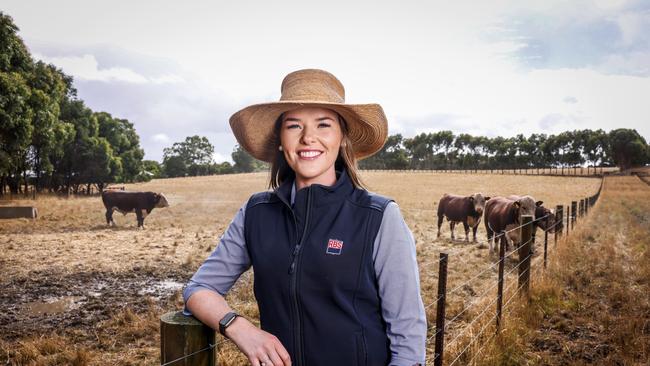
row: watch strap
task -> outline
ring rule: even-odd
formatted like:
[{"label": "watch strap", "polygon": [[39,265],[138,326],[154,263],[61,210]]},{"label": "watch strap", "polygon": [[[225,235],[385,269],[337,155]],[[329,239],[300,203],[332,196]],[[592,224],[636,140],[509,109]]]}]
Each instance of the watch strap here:
[{"label": "watch strap", "polygon": [[229,312],[220,320],[219,325],[219,332],[224,336],[226,336],[225,333],[226,328],[231,325],[234,320],[239,316],[237,313],[233,312]]}]

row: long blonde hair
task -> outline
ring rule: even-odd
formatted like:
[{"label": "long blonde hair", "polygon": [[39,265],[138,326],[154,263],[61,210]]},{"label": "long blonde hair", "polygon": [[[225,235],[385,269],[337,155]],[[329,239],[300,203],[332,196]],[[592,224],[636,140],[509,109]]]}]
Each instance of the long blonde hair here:
[{"label": "long blonde hair", "polygon": [[[345,169],[353,185],[357,188],[366,189],[365,185],[360,178],[358,170],[357,161],[351,141],[348,137],[347,122],[337,113],[338,119],[343,136],[337,159],[335,163],[335,170],[339,171]],[[283,152],[277,148],[281,145],[280,138],[280,133],[282,122],[282,114],[276,121],[274,128],[274,139],[275,155],[274,159],[271,163],[270,173],[269,188],[276,190],[283,182],[291,179],[295,179],[295,173],[286,160]]]}]

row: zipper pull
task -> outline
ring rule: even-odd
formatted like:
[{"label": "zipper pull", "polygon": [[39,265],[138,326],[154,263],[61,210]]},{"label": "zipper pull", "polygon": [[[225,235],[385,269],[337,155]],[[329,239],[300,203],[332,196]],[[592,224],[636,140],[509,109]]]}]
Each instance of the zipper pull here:
[{"label": "zipper pull", "polygon": [[293,260],[289,269],[289,274],[293,274],[294,273],[296,264],[295,260],[294,258],[294,262]]}]

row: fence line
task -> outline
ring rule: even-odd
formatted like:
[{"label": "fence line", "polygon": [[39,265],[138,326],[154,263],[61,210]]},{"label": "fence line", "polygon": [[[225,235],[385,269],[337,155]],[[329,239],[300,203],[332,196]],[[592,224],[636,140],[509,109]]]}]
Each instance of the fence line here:
[{"label": "fence line", "polygon": [[457,174],[496,175],[514,175],[537,176],[581,177],[602,177],[606,175],[620,173],[620,169],[613,167],[590,167],[561,167],[557,168],[553,167],[537,168],[503,168],[481,169],[362,169],[363,172],[377,172],[400,173],[425,174]]},{"label": "fence line", "polygon": [[[544,236],[544,257],[533,258],[533,248],[527,253],[520,253],[518,263],[507,271],[502,278],[511,278],[512,282],[502,291],[509,296],[503,305],[504,310],[508,309],[517,296],[528,291],[522,292],[529,286],[525,279],[531,277],[531,273],[538,273],[546,268],[546,259],[549,248],[548,243],[548,235],[551,231],[556,234],[554,244],[551,248],[556,249],[558,244],[557,240],[558,234],[567,238],[571,229],[575,229],[576,222],[590,213],[591,209],[596,203],[602,191],[604,184],[604,179],[595,195],[571,202],[566,211],[564,206],[557,205],[555,212],[519,225],[513,228],[495,235],[492,239],[496,241],[502,238],[509,233],[537,223],[548,218],[553,214],[555,219],[553,224],[542,229]],[[427,339],[427,343],[441,332],[445,333],[450,330],[457,320],[471,308],[484,303],[484,308],[458,332],[451,341],[445,342],[447,347],[453,347],[479,322],[492,307],[499,298],[497,295],[493,300],[485,302],[473,302],[463,307],[462,311],[449,320],[445,326]],[[519,252],[528,245],[535,243],[531,228],[527,234],[531,237],[521,237],[521,242],[514,248],[496,262],[481,270],[470,278],[446,293],[447,295],[454,293],[491,270],[514,253]],[[449,365],[453,365],[477,342],[495,318],[498,321],[500,316],[498,311],[497,314],[487,319],[478,333],[470,338],[465,346],[455,357]],[[497,324],[497,331],[488,338],[483,340],[482,344],[469,361],[471,365],[475,359],[495,336],[498,332],[498,322]],[[500,283],[496,282],[495,284],[489,285],[478,294],[477,299],[482,299]],[[438,365],[442,365],[443,353],[436,346],[436,352],[433,361]],[[564,216],[568,219],[565,233]],[[519,269],[518,277],[510,276]],[[544,266],[539,265],[543,260]],[[522,269],[522,265],[528,266]],[[514,281],[515,277],[519,281]]]}]

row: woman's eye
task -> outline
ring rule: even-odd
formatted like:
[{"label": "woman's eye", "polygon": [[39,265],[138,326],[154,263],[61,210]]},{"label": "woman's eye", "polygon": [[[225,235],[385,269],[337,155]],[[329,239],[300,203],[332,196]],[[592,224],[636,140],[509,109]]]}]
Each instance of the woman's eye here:
[{"label": "woman's eye", "polygon": [[300,125],[298,124],[290,124],[285,128],[290,129],[300,128]]},{"label": "woman's eye", "polygon": [[326,122],[323,122],[319,123],[318,127],[321,128],[326,128],[331,126],[331,124]]}]

